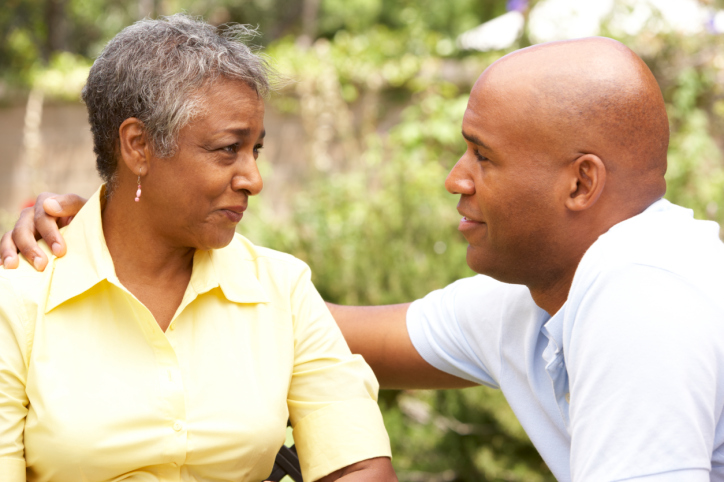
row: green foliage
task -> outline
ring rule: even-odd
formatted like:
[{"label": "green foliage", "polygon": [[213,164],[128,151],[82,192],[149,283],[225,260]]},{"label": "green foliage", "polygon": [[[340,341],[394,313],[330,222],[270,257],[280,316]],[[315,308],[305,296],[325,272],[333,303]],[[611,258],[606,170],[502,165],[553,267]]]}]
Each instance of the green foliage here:
[{"label": "green foliage", "polygon": [[71,101],[76,101],[88,76],[91,65],[89,60],[81,56],[74,55],[68,52],[60,52],[53,55],[47,67],[38,67],[32,71],[32,85],[36,88],[42,90],[46,96],[52,99]]},{"label": "green foliage", "polygon": [[[272,212],[255,218],[241,228],[255,241],[293,254],[315,266],[315,283],[324,297],[331,301],[350,304],[384,304],[413,299],[463,276],[472,275],[465,262],[466,247],[456,229],[458,216],[454,208],[456,200],[444,190],[443,181],[447,169],[436,161],[446,149],[461,150],[461,143],[449,128],[459,123],[466,101],[465,97],[454,97],[447,105],[434,94],[427,94],[420,107],[409,107],[402,117],[408,118],[385,135],[371,133],[365,138],[366,148],[352,169],[342,172],[330,172],[313,177],[295,197],[291,218],[282,224]],[[426,130],[436,135],[425,136]]]},{"label": "green foliage", "polygon": [[385,392],[382,398],[382,405],[385,422],[391,437],[395,467],[401,480],[511,481],[530,482],[555,481],[530,443],[500,391],[482,387],[461,390],[445,391]]},{"label": "green foliage", "polygon": [[716,123],[722,123],[721,111],[718,103],[708,107],[713,111],[707,112],[707,105],[701,105],[701,98],[713,92],[712,78],[692,67],[683,68],[675,80],[675,86],[670,93],[671,102],[667,105],[670,121],[673,126],[669,150],[669,166],[667,174],[667,198],[673,202],[693,209],[698,217],[712,219],[724,222],[724,195],[724,168],[721,151],[716,139]]}]

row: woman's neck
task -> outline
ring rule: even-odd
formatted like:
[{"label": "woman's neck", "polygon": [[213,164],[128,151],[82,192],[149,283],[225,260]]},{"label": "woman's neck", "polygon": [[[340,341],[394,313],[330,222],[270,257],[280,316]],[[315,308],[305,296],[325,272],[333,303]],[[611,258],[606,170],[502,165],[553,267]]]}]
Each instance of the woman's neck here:
[{"label": "woman's neck", "polygon": [[107,200],[102,213],[103,232],[119,281],[150,310],[160,327],[165,331],[180,304],[191,277],[195,249],[174,245],[158,231],[148,217],[144,215],[145,210],[130,197],[126,200],[115,194]]}]

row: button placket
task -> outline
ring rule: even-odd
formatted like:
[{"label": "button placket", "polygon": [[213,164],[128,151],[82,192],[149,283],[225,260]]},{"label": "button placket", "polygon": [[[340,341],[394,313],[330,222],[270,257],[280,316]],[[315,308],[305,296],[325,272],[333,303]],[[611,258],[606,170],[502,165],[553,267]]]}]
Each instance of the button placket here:
[{"label": "button placket", "polygon": [[164,411],[168,426],[167,453],[170,457],[169,463],[173,463],[176,468],[183,464],[187,456],[188,446],[187,442],[188,436],[186,429],[186,405],[184,385],[178,358],[173,341],[159,333],[159,345],[156,351],[158,366],[158,373],[160,382],[159,393],[163,400]]}]

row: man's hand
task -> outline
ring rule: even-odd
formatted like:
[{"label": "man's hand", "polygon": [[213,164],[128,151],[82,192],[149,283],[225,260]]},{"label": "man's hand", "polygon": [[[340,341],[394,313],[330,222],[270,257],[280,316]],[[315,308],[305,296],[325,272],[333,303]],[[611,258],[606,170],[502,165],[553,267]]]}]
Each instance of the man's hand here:
[{"label": "man's hand", "polygon": [[66,245],[59,232],[59,228],[67,225],[80,210],[87,200],[75,194],[59,195],[51,193],[42,193],[37,197],[34,207],[23,209],[13,231],[4,234],[0,240],[0,260],[5,269],[13,269],[19,266],[18,250],[39,271],[43,271],[47,265],[48,258],[38,245],[37,240],[42,237],[50,247],[54,255],[61,257],[66,254]]},{"label": "man's hand", "polygon": [[412,343],[407,330],[406,317],[409,304],[377,306],[345,306],[326,303],[353,354],[360,354],[371,367],[383,389],[432,389],[463,388],[476,385],[474,383],[438,370],[423,359]]}]

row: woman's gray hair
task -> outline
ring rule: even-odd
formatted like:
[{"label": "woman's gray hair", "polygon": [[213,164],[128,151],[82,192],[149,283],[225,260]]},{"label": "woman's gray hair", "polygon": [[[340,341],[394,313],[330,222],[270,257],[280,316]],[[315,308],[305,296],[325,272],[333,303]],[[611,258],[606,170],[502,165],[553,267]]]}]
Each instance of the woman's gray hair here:
[{"label": "woman's gray hair", "polygon": [[258,33],[244,25],[226,25],[218,28],[183,14],[178,14],[158,20],[142,20],[124,29],[109,42],[94,63],[81,96],[87,107],[94,141],[98,172],[106,183],[112,184],[117,166],[117,151],[119,143],[119,126],[128,118],[135,117],[143,123],[156,157],[167,157],[174,155],[179,131],[198,113],[203,104],[203,97],[197,94],[200,88],[219,77],[243,81],[263,96],[269,92],[272,70],[265,58],[253,52],[244,42]]}]

